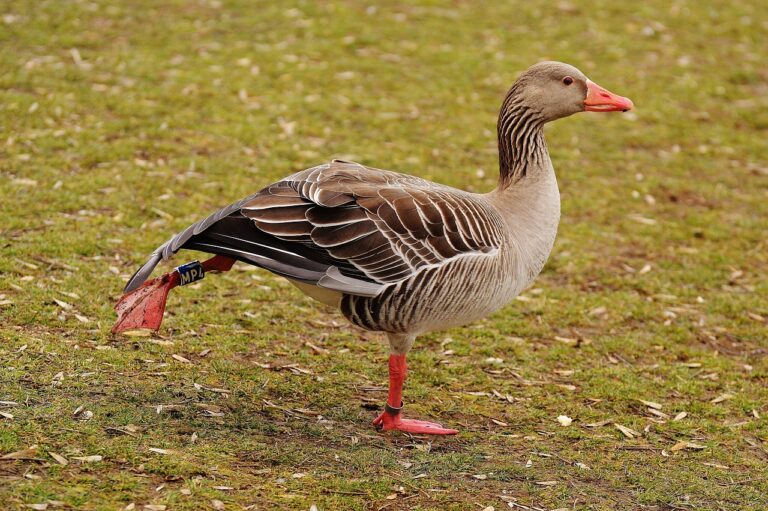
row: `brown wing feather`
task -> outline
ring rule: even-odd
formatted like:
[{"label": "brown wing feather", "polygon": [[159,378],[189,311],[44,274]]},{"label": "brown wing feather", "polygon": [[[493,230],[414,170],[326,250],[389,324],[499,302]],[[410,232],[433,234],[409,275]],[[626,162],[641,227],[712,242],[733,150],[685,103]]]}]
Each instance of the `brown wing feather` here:
[{"label": "brown wing feather", "polygon": [[425,266],[441,264],[463,254],[482,254],[491,252],[502,243],[502,222],[498,214],[481,197],[402,174],[366,167],[355,163],[336,161],[303,171],[267,187],[258,193],[232,204],[193,224],[158,247],[127,283],[126,292],[134,290],[146,280],[161,259],[168,259],[180,249],[192,249],[221,254],[258,265],[287,277],[354,295],[375,296],[390,283],[413,277]]},{"label": "brown wing feather", "polygon": [[462,254],[473,253],[486,253],[500,246],[502,238],[501,219],[495,211],[477,196],[406,175],[366,167],[355,163],[335,161],[329,164],[300,172],[268,187],[242,206],[241,213],[254,221],[258,228],[283,240],[309,243],[326,252],[332,258],[354,266],[374,282],[383,283],[398,281],[413,275],[421,267],[442,262]]}]

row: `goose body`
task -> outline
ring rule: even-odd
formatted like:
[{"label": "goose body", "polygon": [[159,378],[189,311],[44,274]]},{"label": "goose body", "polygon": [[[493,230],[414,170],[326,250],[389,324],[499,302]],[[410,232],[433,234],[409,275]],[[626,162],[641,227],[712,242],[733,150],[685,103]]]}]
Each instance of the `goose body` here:
[{"label": "goose body", "polygon": [[[602,91],[611,96],[597,100],[602,111],[612,104],[614,110],[631,108],[631,103],[596,86],[570,65],[558,63],[543,63],[532,67],[513,85],[502,106],[498,126],[500,157],[499,187],[487,194],[470,193],[412,176],[337,160],[296,173],[195,223],[160,246],[127,283],[121,314],[147,314],[150,288],[163,288],[162,306],[168,290],[180,280],[174,275],[145,282],[158,262],[185,248],[216,254],[223,266],[209,263],[210,269],[226,270],[235,260],[260,266],[288,279],[306,294],[326,304],[337,306],[349,321],[367,330],[387,332],[390,342],[390,393],[384,413],[374,421],[385,429],[398,429],[411,432],[445,434],[457,432],[432,423],[400,419],[402,381],[405,377],[405,357],[417,334],[466,324],[497,311],[530,285],[541,271],[552,249],[560,216],[560,199],[555,173],[544,142],[542,128],[545,122],[589,108],[590,96]],[[120,320],[114,329],[123,331],[125,322]]]}]

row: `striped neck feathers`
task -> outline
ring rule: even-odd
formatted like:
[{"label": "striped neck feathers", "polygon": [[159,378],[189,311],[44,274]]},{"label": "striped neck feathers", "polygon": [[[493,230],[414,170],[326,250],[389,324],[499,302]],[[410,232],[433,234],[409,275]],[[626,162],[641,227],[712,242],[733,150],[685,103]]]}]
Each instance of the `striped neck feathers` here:
[{"label": "striped neck feathers", "polygon": [[518,93],[518,88],[513,86],[506,97],[501,109],[497,126],[499,151],[500,174],[499,181],[499,189],[503,190],[513,185],[521,179],[543,167],[547,158],[547,149],[543,134],[543,125],[545,121],[543,115],[535,109],[525,104],[523,100]]}]

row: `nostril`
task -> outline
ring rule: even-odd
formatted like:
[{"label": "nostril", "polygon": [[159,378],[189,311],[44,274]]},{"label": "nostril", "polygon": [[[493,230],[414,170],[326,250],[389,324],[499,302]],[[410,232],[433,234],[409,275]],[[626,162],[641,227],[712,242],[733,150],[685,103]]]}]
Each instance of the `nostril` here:
[{"label": "nostril", "polygon": [[600,95],[605,98],[610,98],[610,95],[609,94],[605,92],[601,92]]}]

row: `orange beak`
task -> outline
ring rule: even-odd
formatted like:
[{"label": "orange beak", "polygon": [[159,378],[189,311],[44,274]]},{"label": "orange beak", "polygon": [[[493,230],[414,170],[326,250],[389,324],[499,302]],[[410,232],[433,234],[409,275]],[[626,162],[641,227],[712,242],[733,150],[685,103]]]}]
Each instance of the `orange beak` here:
[{"label": "orange beak", "polygon": [[591,81],[587,79],[586,83],[588,91],[584,103],[586,111],[604,112],[619,111],[627,111],[633,108],[633,102],[628,98],[616,95]]}]

